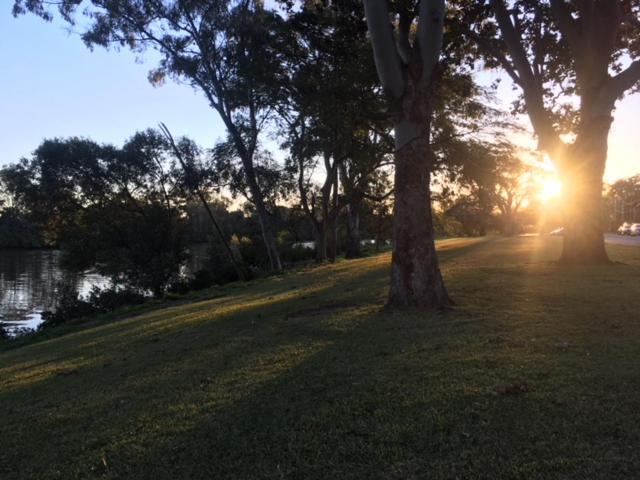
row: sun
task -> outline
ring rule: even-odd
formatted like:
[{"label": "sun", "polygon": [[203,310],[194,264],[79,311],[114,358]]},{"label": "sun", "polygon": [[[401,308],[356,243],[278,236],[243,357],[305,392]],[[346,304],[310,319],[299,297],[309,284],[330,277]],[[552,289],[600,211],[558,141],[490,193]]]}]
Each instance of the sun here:
[{"label": "sun", "polygon": [[552,178],[546,178],[541,182],[541,186],[539,195],[540,199],[543,203],[547,203],[549,201],[558,197],[561,193],[562,189],[562,185],[560,181],[556,178],[550,177]]}]

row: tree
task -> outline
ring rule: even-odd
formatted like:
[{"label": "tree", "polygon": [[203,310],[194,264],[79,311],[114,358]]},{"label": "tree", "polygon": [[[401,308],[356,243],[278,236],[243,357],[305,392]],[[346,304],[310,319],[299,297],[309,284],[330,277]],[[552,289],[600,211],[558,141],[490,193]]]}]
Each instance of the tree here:
[{"label": "tree", "polygon": [[338,3],[322,2],[308,2],[289,10],[287,24],[295,40],[288,49],[287,63],[290,80],[284,87],[286,94],[278,105],[281,127],[282,147],[288,149],[290,169],[296,173],[301,210],[307,215],[315,233],[317,260],[335,259],[337,244],[337,218],[346,206],[350,212],[355,212],[352,191],[344,182],[349,180],[343,175],[346,163],[353,163],[357,140],[381,115],[379,87],[366,30],[361,2],[352,0]]},{"label": "tree", "polygon": [[[430,182],[434,159],[430,146],[430,130],[432,81],[437,68],[442,47],[445,0],[421,0],[416,8],[413,2],[393,3],[399,10],[393,13],[397,20],[397,44],[390,18],[389,3],[385,0],[365,0],[364,4],[378,76],[385,91],[394,120],[395,162],[394,195],[394,238],[390,292],[388,306],[443,307],[451,303],[442,278],[435,249],[430,190]],[[411,32],[417,16],[418,20],[415,37]]]},{"label": "tree", "polygon": [[24,159],[19,164],[7,167],[2,172],[2,176],[18,207],[29,213],[32,220],[42,228],[49,242],[60,246],[65,254],[63,258],[67,266],[80,270],[93,267],[116,283],[143,290],[149,290],[156,296],[162,295],[166,287],[178,274],[187,257],[185,238],[187,197],[180,171],[171,155],[171,148],[158,133],[151,130],[134,135],[121,149],[107,145],[99,145],[86,139],[46,140],[38,148],[31,159]]},{"label": "tree", "polygon": [[613,230],[617,229],[620,224],[624,222],[636,222],[640,221],[640,175],[636,175],[627,178],[621,179],[613,183],[609,188],[606,196],[609,204],[610,220],[609,228]]},{"label": "tree", "polygon": [[[61,0],[56,3],[63,19],[75,24],[75,15],[82,5],[88,23],[79,22],[86,27],[81,37],[87,45],[108,47],[115,44],[139,52],[151,47],[161,54],[160,66],[149,74],[150,81],[160,84],[167,76],[184,81],[203,92],[212,108],[217,112],[224,123],[230,139],[241,162],[246,184],[260,222],[263,239],[273,271],[280,271],[282,267],[273,230],[264,200],[264,193],[259,186],[254,162],[261,133],[270,119],[273,94],[269,91],[282,83],[278,79],[285,76],[277,45],[284,30],[280,29],[281,17],[263,8],[261,0],[177,1],[155,0],[151,1],[131,0]],[[13,11],[15,15],[30,11],[48,20],[53,17],[49,7],[52,3],[42,0],[15,0]]]},{"label": "tree", "polygon": [[466,33],[485,52],[488,67],[502,67],[522,93],[515,107],[518,112],[527,112],[539,143],[539,149],[549,154],[557,167],[563,186],[565,221],[564,244],[560,262],[571,264],[607,263],[602,224],[602,180],[607,157],[607,142],[616,101],[638,86],[640,78],[640,1],[636,0],[525,0],[521,1],[487,0],[482,2],[468,1],[457,2],[462,23],[468,26]]},{"label": "tree", "polygon": [[516,234],[520,228],[518,224],[518,217],[523,207],[532,201],[532,197],[537,190],[534,179],[536,168],[533,163],[529,164],[522,160],[521,156],[524,152],[508,141],[503,140],[493,143],[470,140],[461,142],[465,158],[460,164],[457,183],[461,188],[461,192],[455,206],[472,205],[475,210],[472,220],[479,228],[475,231],[480,235],[486,234],[488,223],[496,213],[500,216],[496,225],[504,235]]}]

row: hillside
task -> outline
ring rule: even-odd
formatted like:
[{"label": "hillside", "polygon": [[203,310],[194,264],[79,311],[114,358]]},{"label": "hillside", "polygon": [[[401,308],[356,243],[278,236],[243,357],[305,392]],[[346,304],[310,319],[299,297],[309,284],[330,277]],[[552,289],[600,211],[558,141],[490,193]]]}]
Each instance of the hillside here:
[{"label": "hillside", "polygon": [[609,253],[618,264],[608,267],[561,268],[550,261],[558,255],[561,239],[531,237],[481,240],[447,240],[439,243],[442,269],[456,307],[447,313],[394,312],[382,311],[388,278],[389,254],[291,272],[283,276],[210,290],[208,299],[160,308],[129,318],[93,326],[17,348],[0,351],[0,476],[3,480],[60,478],[207,479],[489,478],[493,479],[536,478],[554,479],[639,478],[640,469],[640,248],[610,246]]}]

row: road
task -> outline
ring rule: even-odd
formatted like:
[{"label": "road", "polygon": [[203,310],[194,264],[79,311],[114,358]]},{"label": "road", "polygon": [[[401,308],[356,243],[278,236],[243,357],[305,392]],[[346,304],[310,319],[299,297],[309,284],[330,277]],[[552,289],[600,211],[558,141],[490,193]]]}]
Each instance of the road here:
[{"label": "road", "polygon": [[630,237],[632,236],[622,236],[615,234],[605,234],[605,239],[606,243],[616,244],[630,246],[636,246],[640,247],[640,236]]}]

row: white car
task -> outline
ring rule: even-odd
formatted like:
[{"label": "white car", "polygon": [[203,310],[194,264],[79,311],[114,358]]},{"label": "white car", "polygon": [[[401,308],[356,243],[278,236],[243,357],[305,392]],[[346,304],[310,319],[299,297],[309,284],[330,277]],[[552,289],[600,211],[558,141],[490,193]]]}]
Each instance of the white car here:
[{"label": "white car", "polygon": [[631,233],[631,224],[624,222],[618,229],[618,234],[621,235],[630,235]]},{"label": "white car", "polygon": [[640,236],[640,223],[635,223],[630,226],[630,230],[629,234],[632,236]]}]

